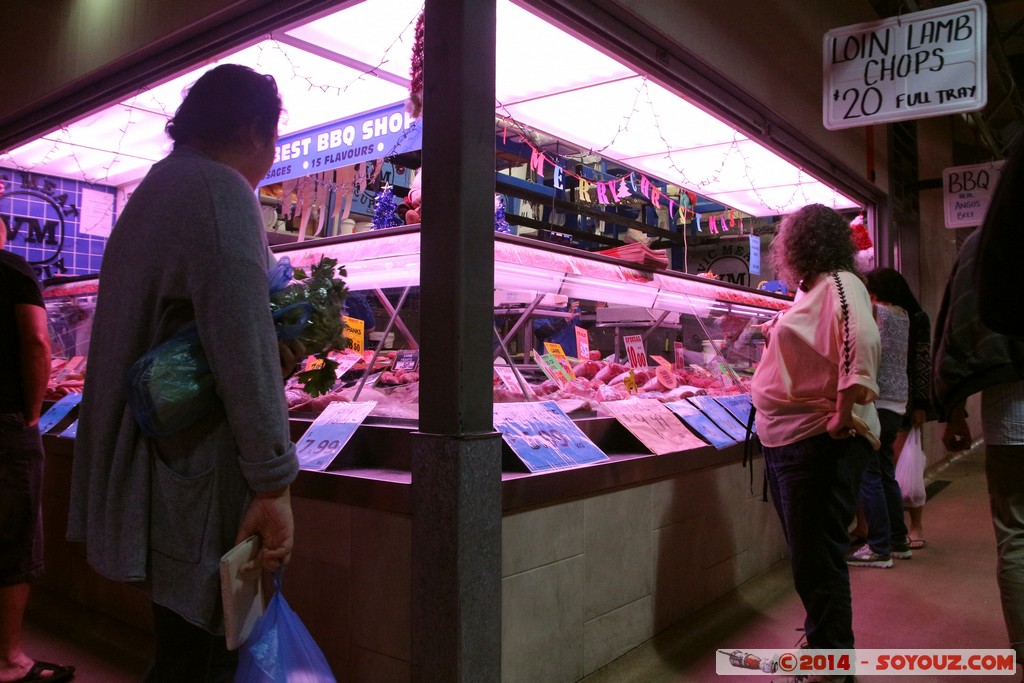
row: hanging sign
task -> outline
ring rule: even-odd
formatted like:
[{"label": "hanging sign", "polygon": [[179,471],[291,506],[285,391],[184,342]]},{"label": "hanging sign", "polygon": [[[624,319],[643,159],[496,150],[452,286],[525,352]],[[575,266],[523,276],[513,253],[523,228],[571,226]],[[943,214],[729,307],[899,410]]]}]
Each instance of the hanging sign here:
[{"label": "hanging sign", "polygon": [[358,163],[420,149],[422,145],[422,132],[420,120],[413,118],[405,109],[403,102],[281,137],[276,147],[274,162],[260,186],[333,169],[350,166]]},{"label": "hanging sign", "polygon": [[502,434],[504,440],[531,472],[560,469],[607,460],[607,456],[591,441],[553,401],[529,403],[499,403],[493,405],[494,428]]},{"label": "hanging sign", "polygon": [[992,194],[995,190],[1005,162],[1000,161],[990,163],[949,168],[943,170],[943,192],[945,223],[946,228],[976,227],[982,224],[990,202]]},{"label": "hanging sign", "polygon": [[356,430],[369,413],[376,405],[376,401],[358,402],[336,401],[328,404],[296,444],[296,453],[301,469],[324,471],[341,451]]},{"label": "hanging sign", "polygon": [[825,128],[832,130],[981,110],[987,102],[987,14],[985,0],[969,0],[965,2],[831,30],[824,37],[823,119]]}]

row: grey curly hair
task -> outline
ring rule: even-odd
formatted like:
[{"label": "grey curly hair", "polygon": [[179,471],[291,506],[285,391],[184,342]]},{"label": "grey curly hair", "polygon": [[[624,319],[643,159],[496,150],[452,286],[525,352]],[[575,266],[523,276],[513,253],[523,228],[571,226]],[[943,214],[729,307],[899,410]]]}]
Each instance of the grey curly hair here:
[{"label": "grey curly hair", "polygon": [[769,261],[779,278],[806,289],[815,276],[825,273],[842,270],[856,273],[855,256],[857,249],[847,220],[834,210],[821,204],[810,204],[785,217],[772,243]]}]

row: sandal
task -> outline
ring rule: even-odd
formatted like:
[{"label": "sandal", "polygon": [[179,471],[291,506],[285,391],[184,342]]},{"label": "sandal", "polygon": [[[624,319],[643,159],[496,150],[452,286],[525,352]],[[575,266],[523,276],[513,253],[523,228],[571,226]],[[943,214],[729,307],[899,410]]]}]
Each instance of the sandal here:
[{"label": "sandal", "polygon": [[918,550],[926,548],[926,541],[923,539],[908,539],[908,545],[911,550]]}]

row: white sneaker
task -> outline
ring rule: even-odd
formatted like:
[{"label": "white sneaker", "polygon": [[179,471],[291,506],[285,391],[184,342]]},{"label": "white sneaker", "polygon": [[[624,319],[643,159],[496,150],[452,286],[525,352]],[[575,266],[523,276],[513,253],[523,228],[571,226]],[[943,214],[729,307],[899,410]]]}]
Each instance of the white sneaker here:
[{"label": "white sneaker", "polygon": [[865,544],[853,552],[846,556],[846,563],[851,566],[856,566],[882,568],[891,568],[893,565],[892,555],[882,555],[874,552],[869,545]]}]

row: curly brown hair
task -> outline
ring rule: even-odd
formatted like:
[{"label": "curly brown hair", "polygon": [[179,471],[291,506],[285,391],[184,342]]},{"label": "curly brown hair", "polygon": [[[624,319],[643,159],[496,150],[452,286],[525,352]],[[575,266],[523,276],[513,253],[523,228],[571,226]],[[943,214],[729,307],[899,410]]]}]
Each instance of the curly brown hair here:
[{"label": "curly brown hair", "polygon": [[855,259],[856,249],[847,220],[834,210],[821,204],[810,204],[785,217],[772,243],[769,261],[779,278],[805,289],[816,275],[841,270],[856,272]]}]

